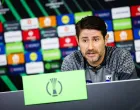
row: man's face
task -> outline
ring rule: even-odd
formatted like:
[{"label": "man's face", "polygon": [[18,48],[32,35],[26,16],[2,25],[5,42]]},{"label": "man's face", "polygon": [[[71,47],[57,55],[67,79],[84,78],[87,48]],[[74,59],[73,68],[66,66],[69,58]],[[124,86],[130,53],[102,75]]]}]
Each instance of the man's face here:
[{"label": "man's face", "polygon": [[102,34],[100,33],[102,32],[94,29],[84,29],[82,30],[81,31],[79,37],[79,43],[78,43],[83,56],[85,57],[89,64],[98,64],[98,61],[99,63],[102,59],[103,60],[105,52],[105,44],[106,46],[108,36],[104,37],[106,38],[104,39]]}]

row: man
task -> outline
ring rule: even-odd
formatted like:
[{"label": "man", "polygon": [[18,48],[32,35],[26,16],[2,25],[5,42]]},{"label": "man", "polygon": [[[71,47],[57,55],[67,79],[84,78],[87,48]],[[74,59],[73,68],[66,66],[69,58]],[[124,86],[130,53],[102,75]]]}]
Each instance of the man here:
[{"label": "man", "polygon": [[131,54],[126,50],[120,48],[112,47],[107,47],[107,41],[109,36],[107,33],[107,31],[105,23],[101,18],[94,16],[87,16],[79,21],[76,25],[76,29],[77,41],[80,48],[80,50],[76,51],[65,57],[61,67],[61,71],[66,71],[79,70],[84,69],[86,73],[86,79],[87,83],[100,82],[108,81],[123,80],[128,79],[137,78],[137,76],[134,63],[133,62]]}]

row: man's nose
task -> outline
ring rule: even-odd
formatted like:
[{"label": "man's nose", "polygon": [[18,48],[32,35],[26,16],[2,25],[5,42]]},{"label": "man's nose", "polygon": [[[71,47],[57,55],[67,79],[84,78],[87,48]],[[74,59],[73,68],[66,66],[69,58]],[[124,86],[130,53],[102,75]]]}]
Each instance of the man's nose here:
[{"label": "man's nose", "polygon": [[93,42],[89,42],[88,49],[88,50],[92,50],[93,48]]}]

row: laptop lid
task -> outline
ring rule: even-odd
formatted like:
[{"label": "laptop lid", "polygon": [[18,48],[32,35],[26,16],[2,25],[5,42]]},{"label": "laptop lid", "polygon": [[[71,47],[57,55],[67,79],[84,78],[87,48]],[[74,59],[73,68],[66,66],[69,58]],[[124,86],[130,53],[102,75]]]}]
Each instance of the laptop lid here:
[{"label": "laptop lid", "polygon": [[25,105],[39,104],[46,103],[58,102],[67,101],[78,100],[87,99],[87,91],[85,79],[85,74],[84,70],[77,70],[75,71],[60,72],[56,73],[42,74],[26,76],[22,76],[23,84],[23,88]]}]

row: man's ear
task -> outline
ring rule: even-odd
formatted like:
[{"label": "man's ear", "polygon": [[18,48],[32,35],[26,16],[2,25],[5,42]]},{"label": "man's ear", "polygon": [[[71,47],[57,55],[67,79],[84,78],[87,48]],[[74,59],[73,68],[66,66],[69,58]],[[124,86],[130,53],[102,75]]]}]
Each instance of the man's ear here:
[{"label": "man's ear", "polygon": [[109,39],[109,34],[106,34],[105,39],[105,44],[107,47],[108,37]]},{"label": "man's ear", "polygon": [[77,36],[76,35],[76,40],[78,45],[79,45],[79,41]]}]

